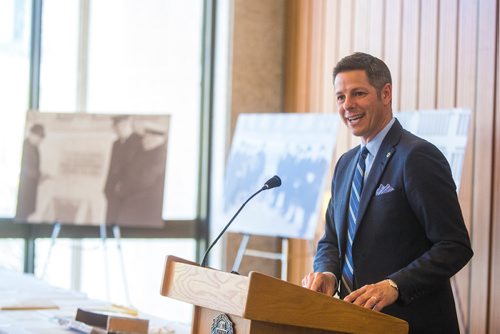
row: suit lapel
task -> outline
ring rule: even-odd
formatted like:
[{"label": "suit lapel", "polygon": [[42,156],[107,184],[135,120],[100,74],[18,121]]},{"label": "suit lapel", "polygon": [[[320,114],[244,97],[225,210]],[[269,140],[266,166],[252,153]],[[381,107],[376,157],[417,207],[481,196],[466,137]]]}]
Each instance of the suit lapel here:
[{"label": "suit lapel", "polygon": [[372,167],[362,191],[358,213],[357,222],[358,230],[363,221],[363,217],[375,192],[377,185],[378,185],[388,163],[396,151],[396,146],[400,139],[402,134],[402,127],[397,119],[385,137],[373,162]]}]

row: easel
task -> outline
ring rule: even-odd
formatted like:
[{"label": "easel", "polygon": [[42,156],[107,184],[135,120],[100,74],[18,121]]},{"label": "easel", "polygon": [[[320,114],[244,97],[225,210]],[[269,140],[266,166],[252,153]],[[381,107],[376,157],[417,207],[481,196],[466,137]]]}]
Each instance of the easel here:
[{"label": "easel", "polygon": [[288,238],[280,238],[282,246],[281,248],[281,252],[270,252],[251,249],[248,249],[248,243],[250,238],[250,234],[244,233],[232,268],[232,272],[238,272],[244,255],[268,259],[281,261],[281,279],[285,281],[287,280],[288,264]]},{"label": "easel", "polygon": [[[112,229],[113,237],[116,241],[118,253],[120,258],[121,271],[125,295],[126,304],[131,306],[128,288],[128,284],[125,271],[125,266],[121,242],[121,233],[120,226],[116,225],[111,225]],[[107,242],[107,230],[105,224],[99,224],[99,235],[104,256],[105,278],[107,300],[110,300],[110,286],[109,282],[110,278],[108,261]],[[61,223],[55,221],[51,235],[51,241],[48,252],[46,261],[40,278],[44,279],[46,274],[49,262],[50,262],[52,251],[55,245],[61,229]]]}]

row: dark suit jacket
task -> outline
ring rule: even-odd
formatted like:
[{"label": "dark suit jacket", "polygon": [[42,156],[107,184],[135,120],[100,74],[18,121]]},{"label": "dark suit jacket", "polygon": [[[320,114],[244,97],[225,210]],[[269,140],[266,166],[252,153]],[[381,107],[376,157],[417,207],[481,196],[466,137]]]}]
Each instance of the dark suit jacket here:
[{"label": "dark suit jacket", "polygon": [[141,137],[135,133],[132,133],[123,143],[118,139],[114,142],[112,147],[108,173],[104,188],[104,192],[107,200],[106,223],[110,225],[119,223],[117,220],[120,213],[123,208],[123,196],[120,190],[123,183],[127,181],[129,167],[131,163],[136,157],[138,151],[142,148]]},{"label": "dark suit jacket", "polygon": [[18,197],[18,201],[16,213],[16,220],[27,222],[29,215],[36,211],[38,187],[40,180],[41,173],[40,170],[40,156],[38,147],[30,143],[28,139],[24,140],[22,160]]},{"label": "dark suit jacket", "polygon": [[165,169],[167,148],[165,143],[150,150],[145,150],[141,147],[127,169],[124,178],[120,192],[123,199],[121,209],[117,216],[117,223],[122,226],[146,226],[161,227],[163,224],[162,217],[165,177]]},{"label": "dark suit jacket", "polygon": [[[435,146],[403,129],[397,119],[383,141],[364,186],[358,213],[358,227],[352,247],[354,267],[354,289],[389,278],[395,281],[399,288],[399,300],[394,304],[382,311],[406,320],[410,325],[410,333],[459,333],[454,300],[449,279],[467,263],[473,254],[459,205],[455,186],[447,160]],[[330,271],[340,279],[346,243],[347,214],[351,184],[359,153],[359,146],[342,155],[337,164],[332,183],[332,195],[326,214],[326,224],[325,233],[318,245],[318,251],[314,261],[314,270],[318,272]],[[376,196],[376,190],[380,184],[393,186],[394,191]]]}]

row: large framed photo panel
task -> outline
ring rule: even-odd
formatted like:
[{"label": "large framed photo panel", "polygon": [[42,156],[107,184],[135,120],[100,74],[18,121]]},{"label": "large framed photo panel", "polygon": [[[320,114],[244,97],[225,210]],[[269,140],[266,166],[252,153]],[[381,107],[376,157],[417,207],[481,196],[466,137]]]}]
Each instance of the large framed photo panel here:
[{"label": "large framed photo panel", "polygon": [[16,213],[16,221],[35,223],[54,223],[88,225],[110,225],[144,227],[163,227],[162,213],[168,136],[170,119],[168,115],[123,115],[68,113],[52,113],[28,112],[27,116]]}]

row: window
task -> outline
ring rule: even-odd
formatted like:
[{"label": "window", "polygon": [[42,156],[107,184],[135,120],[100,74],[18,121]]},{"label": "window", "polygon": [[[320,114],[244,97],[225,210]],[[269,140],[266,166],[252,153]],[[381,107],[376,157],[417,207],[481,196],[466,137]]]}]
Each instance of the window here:
[{"label": "window", "polygon": [[13,217],[15,210],[21,154],[21,146],[24,124],[24,114],[28,107],[30,56],[31,2],[26,0],[0,0],[0,90],[1,94],[0,103],[0,167],[1,171],[0,176],[0,217]]},{"label": "window", "polygon": [[164,209],[164,219],[194,219],[196,215],[197,183],[199,147],[202,25],[203,4],[201,0],[188,2],[169,0],[92,1],[89,7],[80,7],[78,0],[44,0],[42,21],[42,45],[40,99],[40,110],[54,112],[77,112],[82,110],[93,113],[171,114],[171,124],[169,138]]},{"label": "window", "polygon": [[[30,1],[24,0],[0,0],[0,90],[1,94],[0,105],[0,217],[12,217],[15,212],[21,153],[20,151],[24,124],[24,113],[28,106],[29,88],[31,11]],[[23,239],[0,239],[0,250],[3,254],[0,266],[22,272],[23,258],[23,250],[24,244]]]},{"label": "window", "polygon": [[[22,143],[24,135],[25,112],[30,108],[30,85],[39,89],[39,98],[34,102],[40,112],[78,112],[118,114],[170,114],[171,118],[168,146],[163,218],[167,220],[190,221],[198,219],[198,196],[201,116],[203,12],[206,1],[146,0],[108,0],[100,1],[78,0],[43,0],[41,19],[41,35],[40,82],[30,82],[30,50],[32,11],[33,4],[41,4],[42,0],[0,0],[0,88],[3,93],[0,103],[0,211],[4,226],[15,214]],[[134,305],[142,310],[168,319],[187,322],[191,318],[189,305],[178,305],[158,295],[165,256],[170,253],[195,261],[198,244],[193,231],[192,238],[174,239],[146,239],[141,237],[121,240],[121,255],[114,239],[108,238],[105,249],[98,235],[88,239],[71,239],[59,238],[53,245],[50,239],[35,235],[35,274],[58,286],[80,290],[88,294],[90,298],[107,299],[113,302]],[[0,249],[9,249],[13,261],[0,263],[20,271],[23,262],[21,254],[25,245],[22,239],[0,239]],[[38,233],[27,225],[17,226],[16,230]],[[124,276],[127,280],[129,296],[125,295]],[[48,231],[46,226],[40,229],[45,237]],[[106,278],[114,283],[107,287]],[[119,274],[125,269],[126,276]],[[74,231],[70,235],[78,238]],[[26,233],[18,233],[21,238]],[[174,228],[179,230],[177,222]]]},{"label": "window", "polygon": [[0,239],[0,253],[3,254],[0,258],[0,267],[8,269],[19,272],[23,272],[23,258],[24,244],[23,240],[14,238],[7,238],[5,239]]}]

